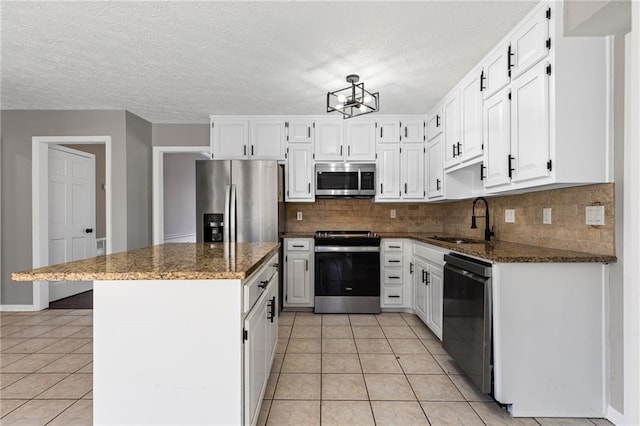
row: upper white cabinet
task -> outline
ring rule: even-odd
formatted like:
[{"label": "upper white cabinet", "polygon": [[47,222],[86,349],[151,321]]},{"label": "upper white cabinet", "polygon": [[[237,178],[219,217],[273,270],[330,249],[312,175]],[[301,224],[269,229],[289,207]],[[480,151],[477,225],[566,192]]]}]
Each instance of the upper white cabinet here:
[{"label": "upper white cabinet", "polygon": [[424,186],[425,180],[425,156],[426,150],[424,144],[408,144],[403,143],[401,147],[401,161],[400,165],[401,177],[401,198],[405,200],[424,200],[426,194]]},{"label": "upper white cabinet", "polygon": [[481,72],[481,79],[483,83],[482,87],[483,94],[485,99],[489,97],[507,85],[510,80],[509,72],[510,66],[509,58],[510,50],[507,44],[501,44],[495,48],[483,62],[483,69]]},{"label": "upper white cabinet", "polygon": [[311,202],[315,201],[315,186],[313,182],[314,175],[313,152],[312,144],[300,144],[290,144],[287,148],[286,178],[286,190],[285,201],[300,202]]},{"label": "upper white cabinet", "polygon": [[376,146],[375,125],[375,121],[367,119],[351,119],[346,121],[345,127],[346,143],[346,161],[357,162],[371,162],[375,161],[376,152],[375,151]]},{"label": "upper white cabinet", "polygon": [[401,196],[400,189],[400,143],[393,144],[382,144],[378,145],[377,173],[377,181],[376,200],[380,201],[395,200],[399,200]]},{"label": "upper white cabinet", "polygon": [[510,161],[510,101],[509,97],[510,89],[505,87],[504,89],[485,101],[483,110],[484,134],[485,147],[484,156],[484,187],[490,187],[509,183],[510,179],[509,165]]},{"label": "upper white cabinet", "polygon": [[442,110],[441,106],[437,106],[428,116],[426,126],[427,136],[426,140],[431,140],[442,132],[443,125],[442,118]]},{"label": "upper white cabinet", "polygon": [[551,41],[549,37],[549,31],[550,9],[546,8],[542,8],[534,16],[519,25],[510,39],[510,51],[511,57],[510,61],[511,79],[515,80],[535,64],[547,55],[551,47]]},{"label": "upper white cabinet", "polygon": [[232,117],[212,117],[210,121],[211,127],[210,142],[213,159],[218,160],[250,159],[263,160],[284,160],[285,148],[285,120],[278,118],[264,118]]},{"label": "upper white cabinet", "polygon": [[394,117],[382,119],[376,121],[376,143],[395,143],[399,142],[406,143],[422,143],[426,140],[425,135],[425,119],[414,116],[404,116],[400,117]]},{"label": "upper white cabinet", "polygon": [[315,139],[314,156],[316,161],[323,162],[343,161],[345,157],[343,119],[328,119],[326,120],[315,120]]},{"label": "upper white cabinet", "polygon": [[426,123],[424,118],[405,118],[400,120],[400,134],[401,142],[406,143],[423,143],[426,139],[425,135],[425,131]]},{"label": "upper white cabinet", "polygon": [[442,141],[442,133],[426,144],[426,160],[427,164],[426,181],[425,185],[428,198],[442,198],[444,191],[443,172]]},{"label": "upper white cabinet", "polygon": [[250,131],[250,145],[248,149],[248,159],[273,160],[284,160],[285,132],[285,122],[281,119],[252,119]]},{"label": "upper white cabinet", "polygon": [[302,119],[293,119],[286,122],[285,125],[287,128],[287,143],[313,143],[314,139],[314,120],[308,119],[300,118]]},{"label": "upper white cabinet", "polygon": [[211,118],[211,151],[214,159],[245,159],[248,157],[249,134],[249,120],[245,119],[233,119],[227,118],[215,119]]},{"label": "upper white cabinet", "polygon": [[481,87],[481,69],[475,69],[461,82],[460,86],[461,124],[460,128],[461,150],[459,158],[461,162],[465,162],[480,157],[483,152],[482,111],[483,113],[483,99]]},{"label": "upper white cabinet", "polygon": [[458,163],[460,156],[462,146],[460,136],[460,101],[457,88],[452,91],[447,99],[445,99],[443,106],[444,132],[444,162],[443,167],[447,168]]},{"label": "upper white cabinet", "polygon": [[376,124],[376,141],[379,143],[400,142],[401,133],[400,128],[400,120],[395,118],[391,118],[389,119],[377,120],[375,126]]}]

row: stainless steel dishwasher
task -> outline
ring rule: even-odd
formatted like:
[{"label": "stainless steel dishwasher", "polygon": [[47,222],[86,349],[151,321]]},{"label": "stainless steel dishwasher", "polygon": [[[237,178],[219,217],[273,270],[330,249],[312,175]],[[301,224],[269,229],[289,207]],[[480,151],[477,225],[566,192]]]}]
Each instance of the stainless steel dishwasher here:
[{"label": "stainless steel dishwasher", "polygon": [[443,346],[457,364],[477,387],[481,391],[488,394],[492,394],[492,297],[491,278],[492,264],[454,253],[444,255],[445,264],[444,268],[443,301]]}]

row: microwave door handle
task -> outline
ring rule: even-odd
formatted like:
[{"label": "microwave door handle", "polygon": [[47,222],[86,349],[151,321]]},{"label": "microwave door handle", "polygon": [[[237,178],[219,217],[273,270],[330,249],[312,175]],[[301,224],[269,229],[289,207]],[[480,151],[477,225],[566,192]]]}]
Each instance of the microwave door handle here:
[{"label": "microwave door handle", "polygon": [[230,226],[231,222],[230,211],[230,193],[231,189],[230,185],[225,185],[225,197],[223,227],[223,242],[230,242]]}]

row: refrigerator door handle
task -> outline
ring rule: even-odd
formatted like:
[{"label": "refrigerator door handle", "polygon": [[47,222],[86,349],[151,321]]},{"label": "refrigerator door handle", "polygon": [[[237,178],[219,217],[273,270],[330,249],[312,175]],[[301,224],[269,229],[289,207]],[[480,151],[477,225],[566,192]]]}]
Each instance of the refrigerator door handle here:
[{"label": "refrigerator door handle", "polygon": [[230,242],[236,242],[236,236],[237,238],[236,229],[236,184],[231,185],[230,206],[230,212],[229,221],[231,225],[230,234]]},{"label": "refrigerator door handle", "polygon": [[231,189],[230,185],[225,185],[225,201],[224,208],[223,231],[223,242],[230,242],[230,222],[231,224],[230,215],[230,189]]}]

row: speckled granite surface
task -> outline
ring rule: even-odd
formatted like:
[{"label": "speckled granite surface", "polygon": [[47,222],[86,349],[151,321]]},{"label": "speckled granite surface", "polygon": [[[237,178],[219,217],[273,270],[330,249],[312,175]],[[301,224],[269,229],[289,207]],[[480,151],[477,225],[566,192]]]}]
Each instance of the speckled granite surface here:
[{"label": "speckled granite surface", "polygon": [[500,263],[613,263],[617,261],[616,256],[594,254],[565,250],[548,248],[516,243],[498,241],[484,242],[476,244],[461,244],[449,243],[433,239],[433,236],[454,237],[443,233],[433,232],[429,233],[378,233],[382,238],[407,238],[445,248],[464,254],[478,257]]},{"label": "speckled granite surface", "polygon": [[64,280],[68,281],[111,280],[180,280],[213,279],[245,279],[272,255],[278,252],[279,243],[169,243],[145,248],[35,269],[30,271],[14,272],[11,278],[16,281],[28,281],[41,280],[55,281]]}]

